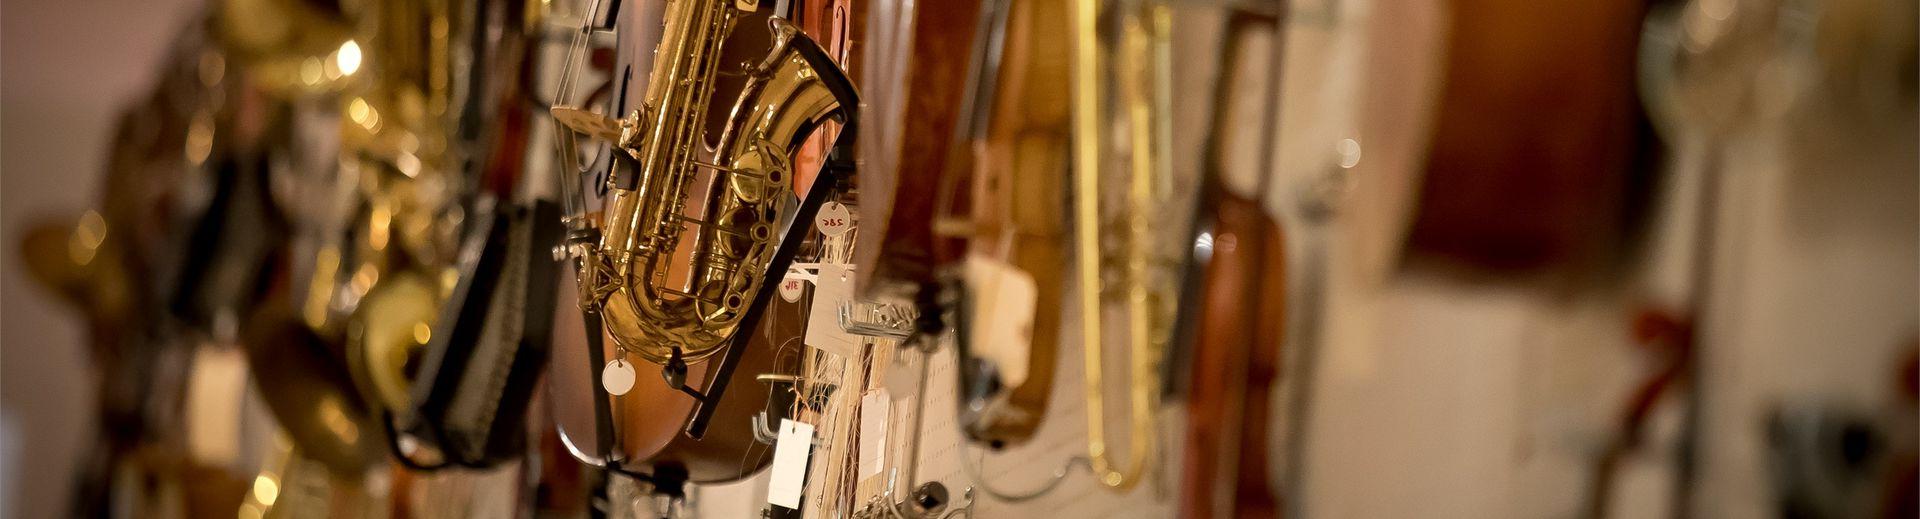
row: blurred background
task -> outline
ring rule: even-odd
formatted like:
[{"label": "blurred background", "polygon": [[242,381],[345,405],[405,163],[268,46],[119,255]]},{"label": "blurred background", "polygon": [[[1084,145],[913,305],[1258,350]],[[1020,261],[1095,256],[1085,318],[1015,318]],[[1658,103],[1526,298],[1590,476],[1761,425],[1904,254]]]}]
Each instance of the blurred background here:
[{"label": "blurred background", "polygon": [[8,2],[0,7],[0,135],[0,229],[11,249],[0,265],[0,288],[7,295],[0,304],[0,348],[0,419],[4,436],[4,508],[9,517],[58,517],[68,510],[79,464],[93,444],[99,413],[92,411],[97,371],[90,366],[85,322],[46,289],[35,284],[17,250],[30,224],[48,216],[70,220],[99,200],[117,114],[152,90],[174,37],[196,14],[200,1]]},{"label": "blurred background", "polygon": [[[1920,108],[1916,108],[1916,3],[1910,0],[1695,0],[1683,2],[1479,0],[1294,0],[1288,5],[1277,139],[1263,147],[1277,159],[1263,204],[1287,228],[1290,308],[1314,310],[1288,338],[1317,346],[1287,353],[1296,380],[1277,388],[1276,409],[1287,409],[1270,443],[1291,509],[1310,517],[1915,517],[1916,357],[1920,352]],[[120,113],[155,92],[179,39],[208,7],[196,0],[8,0],[0,6],[0,288],[0,512],[9,517],[63,517],[72,513],[90,455],[102,445],[101,379],[85,309],[35,277],[21,250],[36,226],[70,228],[101,201]],[[995,472],[1049,472],[1053,462],[1000,459]],[[1065,491],[1047,509],[1089,511],[1072,503],[1110,497]],[[1081,376],[1067,365],[1061,384]],[[272,422],[257,408],[247,420]]]}]

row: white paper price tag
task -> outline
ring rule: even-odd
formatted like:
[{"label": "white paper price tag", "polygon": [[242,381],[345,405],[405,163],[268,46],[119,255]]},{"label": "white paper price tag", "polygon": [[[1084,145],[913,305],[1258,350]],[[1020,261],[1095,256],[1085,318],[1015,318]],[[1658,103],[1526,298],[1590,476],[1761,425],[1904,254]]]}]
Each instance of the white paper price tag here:
[{"label": "white paper price tag", "polygon": [[188,451],[199,461],[222,466],[238,462],[241,455],[239,445],[243,444],[242,418],[250,370],[240,349],[204,345],[196,349],[193,359],[192,375],[187,382],[190,397],[186,401],[186,421]]},{"label": "white paper price tag", "polygon": [[850,358],[860,353],[860,341],[858,337],[848,333],[841,327],[839,320],[839,310],[842,304],[852,299],[853,272],[850,265],[823,263],[819,267],[804,344],[844,357]]},{"label": "white paper price tag", "polygon": [[633,386],[636,379],[636,373],[632,365],[621,359],[614,359],[606,364],[602,373],[603,388],[611,395],[618,396],[626,394]]},{"label": "white paper price tag", "polygon": [[965,263],[963,274],[968,286],[972,320],[969,324],[971,348],[980,357],[991,362],[998,369],[1005,387],[1014,387],[1023,384],[1027,377],[1034,314],[1037,302],[1037,285],[1030,274],[1000,260],[979,256],[969,256]]},{"label": "white paper price tag", "polygon": [[802,499],[813,437],[815,429],[813,425],[782,418],[771,468],[767,495],[768,503],[791,509],[798,509]]},{"label": "white paper price tag", "polygon": [[838,236],[852,229],[853,225],[850,211],[846,206],[837,202],[829,201],[822,205],[816,217],[816,226],[821,233],[827,236]]},{"label": "white paper price tag", "polygon": [[888,426],[890,421],[891,399],[886,389],[882,388],[868,391],[862,395],[859,417],[859,444],[858,459],[859,479],[865,479],[878,475],[882,472],[885,465]]},{"label": "white paper price tag", "polygon": [[781,298],[788,303],[797,303],[804,291],[805,281],[795,272],[789,271],[786,277],[783,278],[778,288],[778,292]]}]

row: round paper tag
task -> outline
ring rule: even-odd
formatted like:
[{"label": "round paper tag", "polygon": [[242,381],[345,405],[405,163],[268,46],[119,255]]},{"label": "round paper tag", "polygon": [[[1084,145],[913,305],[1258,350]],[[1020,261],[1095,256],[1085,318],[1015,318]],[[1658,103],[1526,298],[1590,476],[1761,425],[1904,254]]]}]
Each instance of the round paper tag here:
[{"label": "round paper tag", "polygon": [[852,228],[851,216],[849,210],[841,203],[829,201],[821,207],[816,218],[816,226],[825,236],[837,236],[846,232]]},{"label": "round paper tag", "polygon": [[603,370],[602,375],[603,388],[610,394],[617,396],[623,395],[631,389],[636,379],[636,375],[633,366],[622,359],[615,359],[607,364]]},{"label": "round paper tag", "polygon": [[794,303],[798,301],[803,292],[804,284],[804,280],[793,276],[791,271],[789,275],[782,280],[778,288],[779,293],[782,299],[789,303]]}]

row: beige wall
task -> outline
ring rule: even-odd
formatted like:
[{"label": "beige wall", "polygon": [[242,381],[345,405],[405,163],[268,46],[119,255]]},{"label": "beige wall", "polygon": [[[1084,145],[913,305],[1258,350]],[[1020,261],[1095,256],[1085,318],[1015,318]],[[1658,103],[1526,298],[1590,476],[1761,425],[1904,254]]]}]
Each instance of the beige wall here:
[{"label": "beige wall", "polygon": [[0,483],[0,512],[11,518],[63,517],[71,484],[71,466],[88,446],[95,420],[89,411],[92,385],[75,312],[58,304],[28,278],[16,255],[24,226],[50,217],[70,221],[95,201],[113,119],[120,108],[150,89],[159,60],[197,2],[190,0],[8,0],[0,9],[0,187],[0,414],[17,435],[0,466],[6,480]]}]

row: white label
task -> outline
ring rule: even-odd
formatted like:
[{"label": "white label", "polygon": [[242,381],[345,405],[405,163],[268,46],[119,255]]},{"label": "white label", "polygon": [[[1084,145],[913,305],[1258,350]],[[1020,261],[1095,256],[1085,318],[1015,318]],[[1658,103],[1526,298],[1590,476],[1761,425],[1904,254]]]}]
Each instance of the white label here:
[{"label": "white label", "polygon": [[603,388],[610,394],[618,396],[626,394],[633,386],[636,376],[633,366],[622,359],[615,359],[607,364],[603,370],[602,375]]},{"label": "white label", "polygon": [[968,288],[970,347],[975,355],[992,363],[999,372],[1004,387],[1017,387],[1027,379],[1034,313],[1037,302],[1037,285],[1030,274],[1000,260],[979,256],[970,256],[965,263],[964,275]]},{"label": "white label", "polygon": [[871,390],[863,394],[860,405],[858,467],[859,479],[866,479],[880,474],[884,469],[887,444],[886,440],[890,414],[891,400],[885,388]]},{"label": "white label", "polygon": [[845,233],[853,227],[851,215],[847,207],[837,202],[828,201],[819,209],[816,219],[816,226],[821,233],[827,236],[837,236]]},{"label": "white label", "polygon": [[805,282],[796,272],[790,270],[780,284],[778,288],[778,292],[782,299],[789,303],[797,303],[802,294]]},{"label": "white label", "polygon": [[814,425],[782,418],[771,469],[767,495],[768,503],[791,509],[798,509],[801,502],[814,431]]},{"label": "white label", "polygon": [[244,354],[237,348],[203,345],[195,350],[191,378],[187,381],[189,397],[186,401],[186,422],[188,450],[196,460],[217,466],[226,466],[238,462],[241,454],[239,446],[243,444],[241,420],[245,415],[242,411],[247,391],[249,372]]},{"label": "white label", "polygon": [[846,331],[840,326],[839,313],[842,304],[852,299],[853,273],[851,265],[824,263],[819,266],[804,344],[850,359],[860,352],[860,339]]}]

